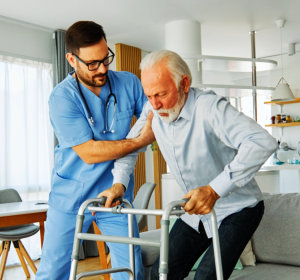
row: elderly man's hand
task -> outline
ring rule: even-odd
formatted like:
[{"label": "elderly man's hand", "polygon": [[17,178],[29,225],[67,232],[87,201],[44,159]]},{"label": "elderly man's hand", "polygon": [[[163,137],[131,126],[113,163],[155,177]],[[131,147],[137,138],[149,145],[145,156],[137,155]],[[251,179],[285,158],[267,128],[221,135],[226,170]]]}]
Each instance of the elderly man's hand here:
[{"label": "elderly man's hand", "polygon": [[199,187],[188,192],[184,197],[185,198],[189,198],[189,201],[185,204],[184,209],[184,210],[190,214],[200,214],[204,215],[210,213],[212,210],[215,204],[216,200],[220,197],[211,187],[211,186],[208,185],[206,186]]},{"label": "elderly man's hand", "polygon": [[120,201],[118,200],[115,202],[112,201],[116,198],[123,197],[124,194],[126,189],[125,188],[123,184],[117,183],[113,185],[113,186],[106,190],[100,193],[97,197],[99,198],[102,196],[103,196],[107,197],[105,205],[105,207],[113,207],[120,204]]},{"label": "elderly man's hand", "polygon": [[149,111],[147,118],[147,120],[142,130],[141,131],[139,137],[137,138],[145,144],[143,145],[147,145],[150,144],[155,141],[155,137],[153,132],[152,130],[152,126],[153,112],[151,111]]}]

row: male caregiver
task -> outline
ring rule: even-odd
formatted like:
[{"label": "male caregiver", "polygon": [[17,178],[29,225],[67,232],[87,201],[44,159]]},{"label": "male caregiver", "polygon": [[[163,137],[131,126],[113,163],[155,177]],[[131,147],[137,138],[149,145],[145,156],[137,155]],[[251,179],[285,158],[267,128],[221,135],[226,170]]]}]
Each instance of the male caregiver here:
[{"label": "male caregiver", "polygon": [[[115,160],[152,142],[154,138],[151,126],[151,116],[140,134],[133,139],[124,139],[130,130],[130,125],[133,115],[139,117],[146,100],[140,81],[136,76],[128,72],[116,72],[108,69],[114,58],[114,54],[107,44],[105,34],[101,25],[91,21],[78,21],[68,28],[66,35],[67,60],[74,69],[63,81],[54,88],[49,100],[50,118],[58,143],[55,149],[55,161],[52,176],[52,184],[47,215],[45,236],[40,265],[36,276],[36,280],[63,280],[69,277],[72,250],[76,221],[76,215],[81,203],[90,198],[96,198],[98,194],[105,190],[114,196],[122,196],[132,202],[133,196],[133,175],[125,188],[121,185],[115,185],[111,188],[113,177],[111,171]],[[116,232],[124,236],[128,236],[127,218],[123,215],[99,212],[94,216],[90,213],[85,214],[83,230],[86,231],[94,220],[104,235],[112,235]],[[112,267],[129,267],[129,254],[128,245],[124,244],[108,243],[110,251]],[[139,246],[135,246],[136,264],[136,279],[143,279],[143,269]],[[128,274],[124,272],[110,275],[113,279],[128,280]],[[113,205],[109,195],[106,206]],[[138,228],[135,220],[135,235],[138,236]]]}]

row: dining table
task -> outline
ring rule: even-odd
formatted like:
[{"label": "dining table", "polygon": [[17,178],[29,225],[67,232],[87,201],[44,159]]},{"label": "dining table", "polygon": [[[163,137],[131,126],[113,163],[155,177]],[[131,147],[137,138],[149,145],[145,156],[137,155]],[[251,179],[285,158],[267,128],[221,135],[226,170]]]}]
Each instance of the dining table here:
[{"label": "dining table", "polygon": [[21,201],[23,202],[1,203],[0,206],[0,227],[5,227],[21,225],[35,223],[39,223],[40,228],[41,246],[43,246],[44,234],[45,228],[44,223],[46,220],[47,215],[48,205],[47,201]]}]

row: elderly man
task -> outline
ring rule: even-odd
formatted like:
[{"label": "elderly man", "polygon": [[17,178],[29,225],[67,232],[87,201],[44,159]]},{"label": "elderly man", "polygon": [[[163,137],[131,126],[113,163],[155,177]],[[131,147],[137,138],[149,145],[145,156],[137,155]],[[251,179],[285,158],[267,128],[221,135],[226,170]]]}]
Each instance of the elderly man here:
[{"label": "elderly man", "polygon": [[[262,217],[264,210],[261,192],[254,178],[255,174],[270,155],[276,150],[277,146],[275,139],[271,136],[253,120],[233,108],[225,99],[211,91],[203,91],[190,87],[192,78],[188,67],[181,57],[175,53],[168,51],[158,51],[147,55],[141,63],[142,77],[142,85],[149,102],[145,105],[139,121],[131,131],[128,137],[135,137],[143,126],[147,119],[148,112],[153,110],[152,128],[161,151],[179,185],[186,194],[184,198],[190,198],[184,208],[187,213],[177,220],[170,234],[169,268],[168,279],[184,279],[187,275],[198,258],[206,251],[204,256],[196,272],[195,279],[216,279],[211,234],[208,217],[202,215],[209,213],[214,208],[216,212],[218,222],[224,279],[229,278],[239,257],[247,243],[258,226]],[[126,187],[135,162],[137,152],[116,161],[113,171],[115,184],[122,184]],[[152,270],[152,279],[158,279],[158,260]]]}]

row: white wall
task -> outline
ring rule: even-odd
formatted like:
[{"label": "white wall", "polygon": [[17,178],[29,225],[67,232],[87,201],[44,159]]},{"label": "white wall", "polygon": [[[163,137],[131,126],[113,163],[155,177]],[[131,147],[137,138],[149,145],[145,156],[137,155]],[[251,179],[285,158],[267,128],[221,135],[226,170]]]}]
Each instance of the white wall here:
[{"label": "white wall", "polygon": [[52,63],[52,30],[11,20],[0,16],[0,36],[1,40],[0,49],[0,53],[13,56],[28,58],[39,60]]},{"label": "white wall", "polygon": [[255,177],[255,179],[259,186],[262,192],[271,193],[280,193],[280,187],[279,176],[279,172],[277,171],[261,171],[263,172],[258,172]]}]

